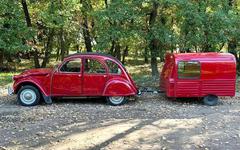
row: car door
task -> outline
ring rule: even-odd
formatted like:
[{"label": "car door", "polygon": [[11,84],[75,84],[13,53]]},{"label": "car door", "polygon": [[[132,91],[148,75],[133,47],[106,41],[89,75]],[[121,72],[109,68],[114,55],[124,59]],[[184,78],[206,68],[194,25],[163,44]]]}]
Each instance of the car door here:
[{"label": "car door", "polygon": [[199,61],[194,61],[190,60],[188,61],[180,61],[178,62],[177,73],[177,78],[175,90],[175,96],[178,97],[196,97],[200,96],[200,86],[201,70],[201,66]]},{"label": "car door", "polygon": [[63,63],[56,72],[54,72],[52,79],[52,95],[55,96],[81,96],[82,92],[82,62],[80,58],[73,58],[64,62]]},{"label": "car door", "polygon": [[106,68],[105,64],[100,61],[100,60],[92,58],[86,58],[84,59],[83,60],[84,67],[83,80],[83,94],[89,96],[101,96],[103,92],[107,79],[107,75]]}]

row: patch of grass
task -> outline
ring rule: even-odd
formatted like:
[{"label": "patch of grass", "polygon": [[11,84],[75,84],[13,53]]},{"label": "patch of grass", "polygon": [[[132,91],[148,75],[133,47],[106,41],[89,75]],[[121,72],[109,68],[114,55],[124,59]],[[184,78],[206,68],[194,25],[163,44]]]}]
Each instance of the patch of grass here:
[{"label": "patch of grass", "polygon": [[18,72],[11,72],[9,73],[0,73],[0,87],[3,86],[7,86],[7,85],[12,83],[12,76],[20,73]]},{"label": "patch of grass", "polygon": [[[133,58],[131,59],[128,58],[126,62],[127,65],[125,66],[131,76],[135,82],[139,87],[153,87],[158,88],[159,86],[159,77],[155,78],[154,79],[151,75],[151,68],[150,64],[145,64],[143,59],[142,58],[134,59],[133,61]],[[158,65],[159,71],[160,72],[162,68],[163,63],[159,63]]]}]

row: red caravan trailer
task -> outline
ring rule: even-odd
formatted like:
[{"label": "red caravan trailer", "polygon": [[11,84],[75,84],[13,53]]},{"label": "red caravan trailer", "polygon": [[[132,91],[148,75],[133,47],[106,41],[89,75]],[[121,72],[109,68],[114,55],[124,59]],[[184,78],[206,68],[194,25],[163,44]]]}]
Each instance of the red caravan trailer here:
[{"label": "red caravan trailer", "polygon": [[172,97],[176,98],[185,97],[204,97],[203,102],[208,105],[216,105],[218,101],[218,96],[235,96],[236,72],[236,62],[235,58],[232,54],[226,53],[181,53],[179,54],[167,54],[165,58],[165,62],[160,78],[160,90],[166,92],[167,97]]}]

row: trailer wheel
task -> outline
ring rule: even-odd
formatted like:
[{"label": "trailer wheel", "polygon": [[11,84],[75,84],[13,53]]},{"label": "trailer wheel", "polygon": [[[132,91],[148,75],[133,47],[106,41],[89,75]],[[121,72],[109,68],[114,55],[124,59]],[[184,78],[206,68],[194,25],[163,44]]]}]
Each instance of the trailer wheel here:
[{"label": "trailer wheel", "polygon": [[206,105],[210,106],[214,106],[218,104],[218,97],[214,95],[208,95],[203,98],[203,103]]}]

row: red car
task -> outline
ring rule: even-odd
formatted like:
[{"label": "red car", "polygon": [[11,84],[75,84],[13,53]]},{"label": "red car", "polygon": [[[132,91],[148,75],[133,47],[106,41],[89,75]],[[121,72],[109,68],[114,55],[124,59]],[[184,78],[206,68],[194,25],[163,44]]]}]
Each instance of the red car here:
[{"label": "red car", "polygon": [[63,60],[63,62],[53,69],[34,69],[28,70],[24,72],[19,75],[13,77],[14,83],[12,93],[17,94],[18,101],[21,105],[28,106],[32,106],[36,105],[40,102],[41,98],[47,103],[52,103],[52,97],[89,97],[87,96],[95,97],[104,96],[110,105],[119,105],[123,104],[127,101],[127,97],[137,95],[137,90],[136,86],[124,67],[119,60],[111,56],[97,53],[86,53],[84,54],[74,54],[67,57]]},{"label": "red car", "polygon": [[182,97],[203,97],[203,102],[208,105],[216,105],[218,101],[218,96],[235,96],[236,78],[236,60],[233,54],[225,53],[182,53],[180,54],[167,54],[165,58],[165,62],[160,78],[160,90],[165,92],[168,98],[169,97],[177,98]]}]

